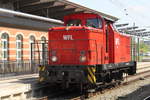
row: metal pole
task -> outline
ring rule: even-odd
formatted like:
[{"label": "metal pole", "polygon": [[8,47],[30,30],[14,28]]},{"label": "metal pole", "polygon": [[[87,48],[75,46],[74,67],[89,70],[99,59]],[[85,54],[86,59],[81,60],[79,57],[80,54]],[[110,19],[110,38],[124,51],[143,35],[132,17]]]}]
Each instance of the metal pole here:
[{"label": "metal pole", "polygon": [[[135,42],[136,38],[137,37],[133,37],[133,58],[134,56],[133,60],[136,61],[136,40]],[[133,32],[135,35],[135,28],[133,28]],[[135,21],[133,24],[133,27],[135,27]]]},{"label": "metal pole", "polygon": [[31,43],[31,56],[30,54],[31,58],[31,62],[30,60],[31,65],[30,63],[31,71],[33,74],[33,53],[32,49],[34,49],[32,47],[33,43]]},{"label": "metal pole", "polygon": [[31,62],[32,64],[32,59],[33,57],[32,54],[33,56],[32,52],[33,54],[32,50],[33,48],[32,47],[33,43],[31,43]]},{"label": "metal pole", "polygon": [[133,37],[131,37],[131,45],[130,43],[131,47],[131,59],[133,62]]},{"label": "metal pole", "polygon": [[136,48],[135,37],[133,37],[133,61],[136,61]]},{"label": "metal pole", "polygon": [[137,56],[138,54],[137,58],[138,56],[137,61],[140,61],[140,40],[138,36],[137,40],[138,38],[137,43]]},{"label": "metal pole", "polygon": [[42,43],[42,51],[41,49],[42,53],[42,63],[44,66],[45,62],[45,45],[46,44]]}]

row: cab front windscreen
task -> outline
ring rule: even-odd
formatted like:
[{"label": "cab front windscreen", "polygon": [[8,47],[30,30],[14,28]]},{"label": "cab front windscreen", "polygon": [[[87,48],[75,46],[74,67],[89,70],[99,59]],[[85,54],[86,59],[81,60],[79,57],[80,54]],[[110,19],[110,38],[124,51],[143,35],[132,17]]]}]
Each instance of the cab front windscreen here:
[{"label": "cab front windscreen", "polygon": [[74,20],[68,20],[66,25],[69,26],[81,26],[81,20],[77,19],[72,19]]},{"label": "cab front windscreen", "polygon": [[102,28],[102,21],[100,19],[96,18],[90,18],[86,20],[86,26],[89,27],[98,28]]}]

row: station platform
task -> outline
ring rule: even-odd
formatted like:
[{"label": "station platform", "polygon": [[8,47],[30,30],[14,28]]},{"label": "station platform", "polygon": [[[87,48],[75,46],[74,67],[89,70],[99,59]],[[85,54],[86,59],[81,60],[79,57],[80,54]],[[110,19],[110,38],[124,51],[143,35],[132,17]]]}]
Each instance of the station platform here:
[{"label": "station platform", "polygon": [[38,81],[38,74],[31,74],[29,75],[21,75],[16,77],[15,79],[13,76],[11,80],[9,77],[9,79],[0,81],[0,100],[31,100],[32,92],[33,89],[37,89],[36,88],[35,84],[36,85]]},{"label": "station platform", "polygon": [[[38,90],[39,87],[37,86],[38,82],[38,74],[31,74],[27,75],[23,75],[17,76],[11,78],[11,77],[7,79],[0,80],[0,100],[32,100],[31,97],[32,99],[33,92],[34,90]],[[137,73],[144,72],[142,71],[150,70],[150,62],[138,62],[137,65]]]},{"label": "station platform", "polygon": [[150,62],[138,62],[137,65],[137,73],[139,73],[144,72],[149,70],[150,72]]}]

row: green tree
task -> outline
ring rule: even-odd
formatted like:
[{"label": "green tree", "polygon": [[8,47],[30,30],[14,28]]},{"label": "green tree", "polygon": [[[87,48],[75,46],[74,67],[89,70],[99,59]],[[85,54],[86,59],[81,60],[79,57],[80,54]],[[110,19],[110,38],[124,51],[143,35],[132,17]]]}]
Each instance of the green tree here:
[{"label": "green tree", "polygon": [[145,53],[149,51],[150,51],[150,46],[146,44],[143,42],[141,42],[140,45],[140,51],[141,53]]}]

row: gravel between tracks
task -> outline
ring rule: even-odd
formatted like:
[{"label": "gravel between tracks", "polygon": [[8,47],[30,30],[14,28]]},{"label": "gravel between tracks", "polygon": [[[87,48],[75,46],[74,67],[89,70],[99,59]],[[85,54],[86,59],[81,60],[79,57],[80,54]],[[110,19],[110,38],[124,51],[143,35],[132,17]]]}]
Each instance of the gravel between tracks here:
[{"label": "gravel between tracks", "polygon": [[94,97],[87,99],[90,100],[143,100],[145,97],[150,96],[150,77],[148,78],[143,79],[145,80],[140,80],[140,79],[137,81],[124,86],[122,86],[118,88],[110,90],[109,91],[104,93],[105,94],[101,94],[97,96],[94,96]]}]

